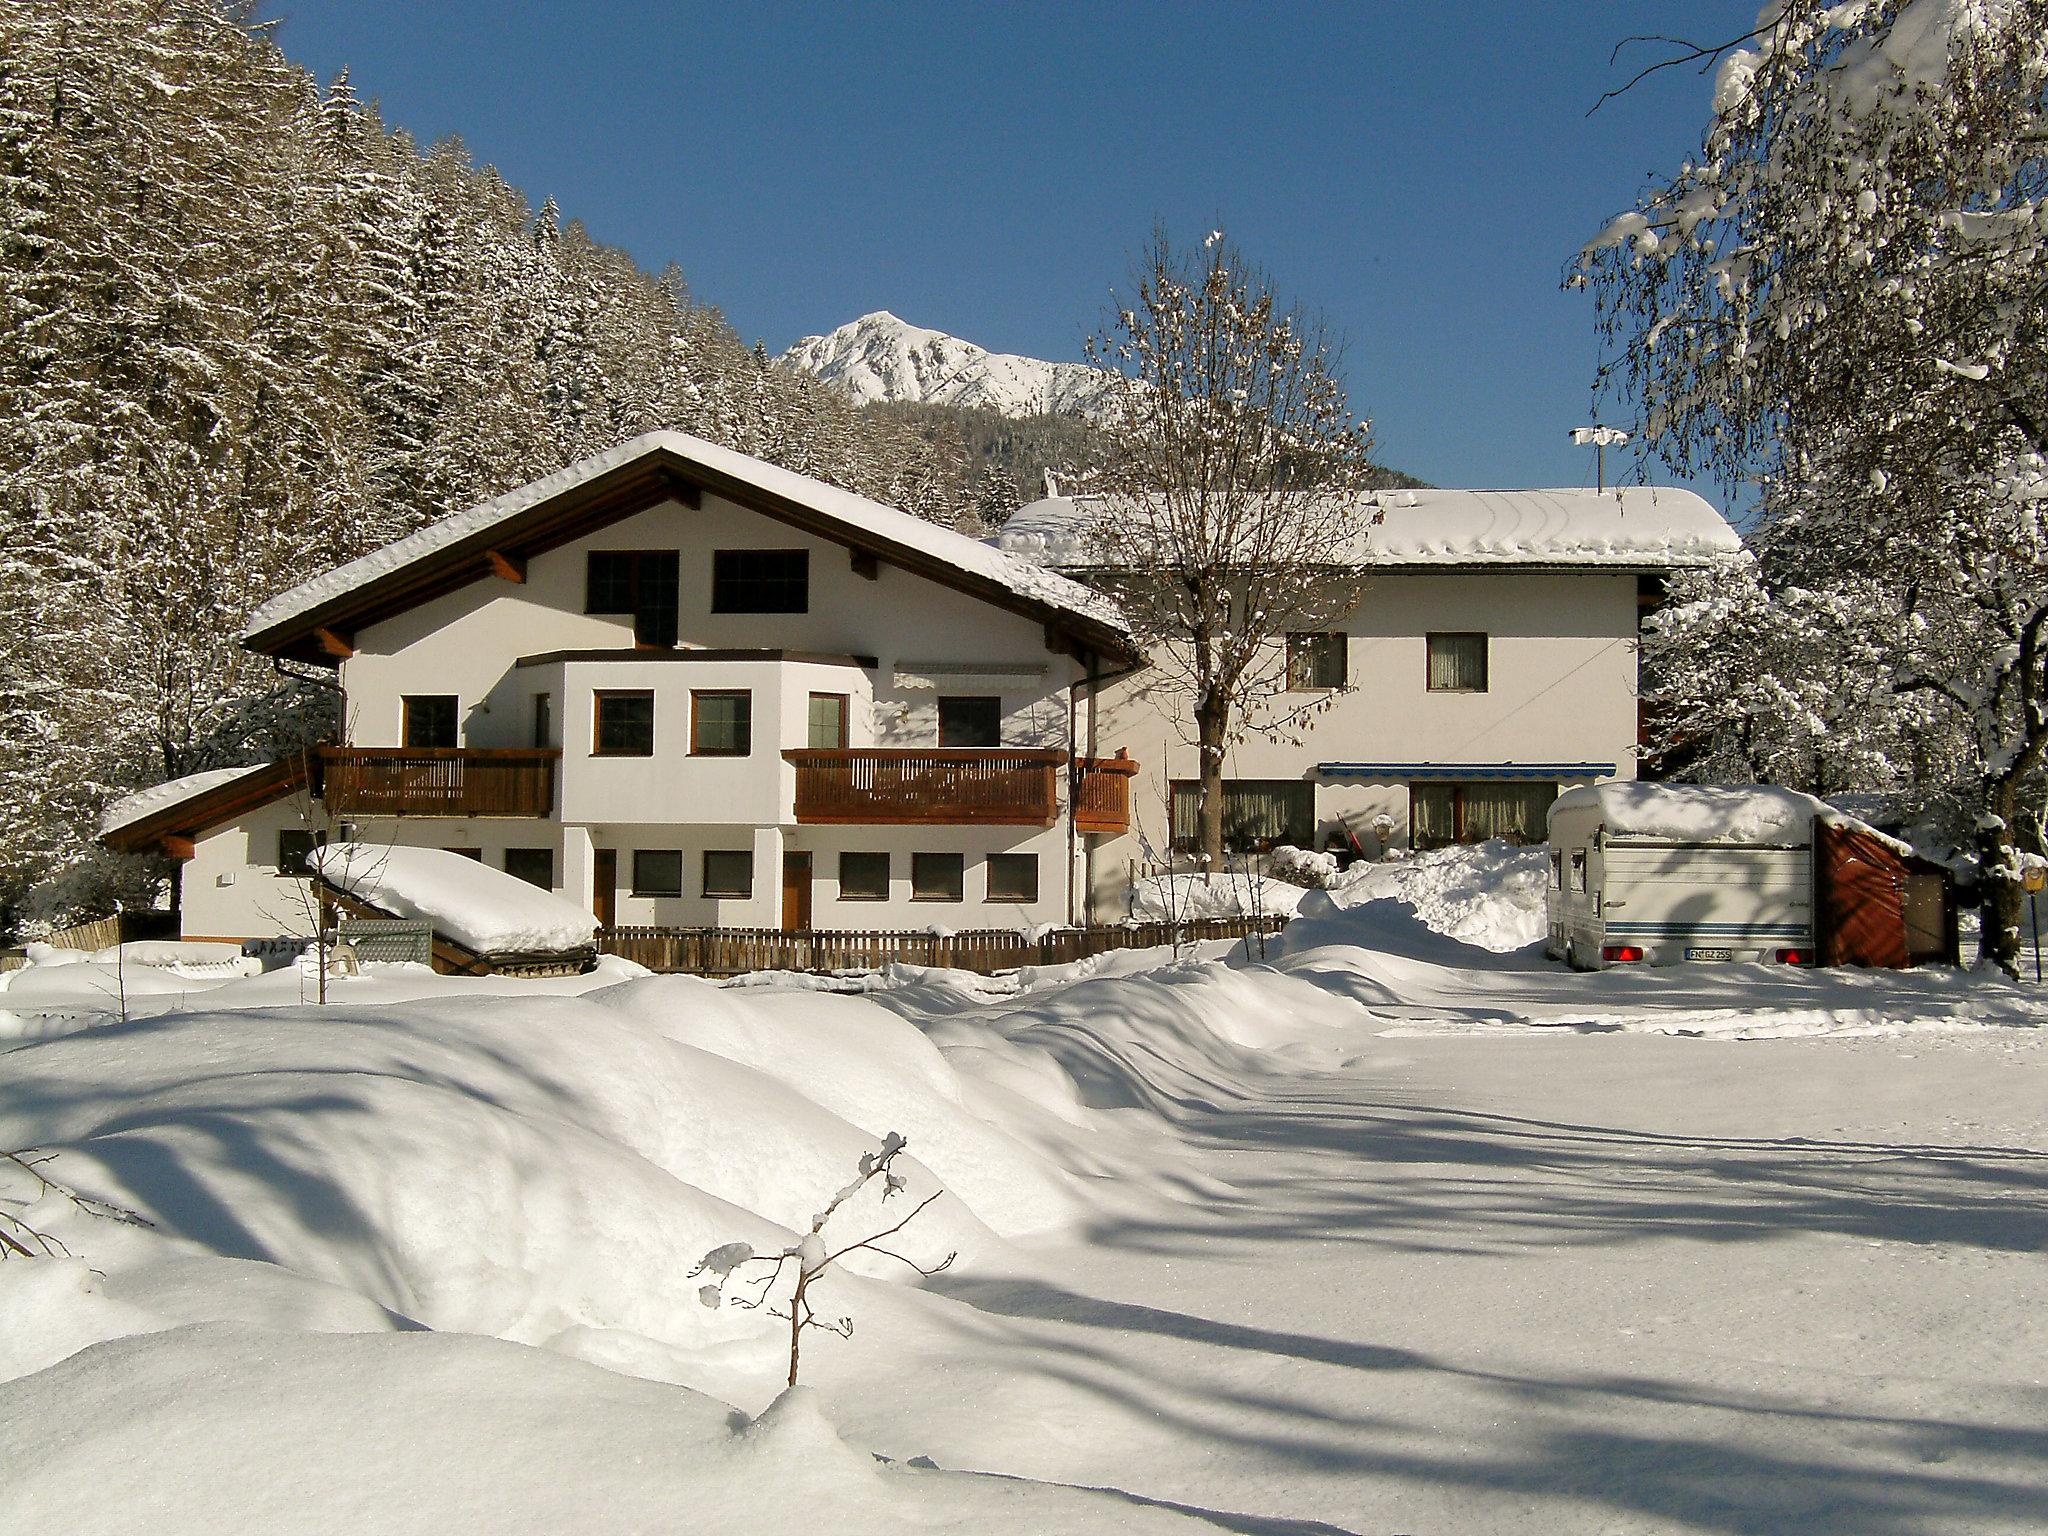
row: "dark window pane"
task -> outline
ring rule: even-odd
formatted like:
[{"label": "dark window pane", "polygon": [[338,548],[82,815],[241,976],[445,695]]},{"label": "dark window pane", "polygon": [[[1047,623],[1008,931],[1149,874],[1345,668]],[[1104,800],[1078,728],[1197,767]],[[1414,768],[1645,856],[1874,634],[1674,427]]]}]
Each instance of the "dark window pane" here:
[{"label": "dark window pane", "polygon": [[1416,784],[1411,787],[1410,842],[1417,849],[1430,849],[1449,845],[1457,840],[1455,787],[1449,784]]},{"label": "dark window pane", "polygon": [[921,853],[913,853],[912,889],[913,899],[958,902],[964,898],[964,855],[957,853]]},{"label": "dark window pane", "polygon": [[457,696],[405,696],[402,701],[404,746],[423,750],[457,747]]},{"label": "dark window pane", "polygon": [[721,613],[799,613],[808,611],[808,550],[720,550],[714,552],[712,610]]},{"label": "dark window pane", "polygon": [[672,647],[678,638],[679,555],[676,551],[639,552],[635,558],[635,590],[633,600],[636,643],[649,646]]},{"label": "dark window pane", "polygon": [[653,753],[654,704],[652,691],[609,691],[596,693],[594,697],[595,727],[594,753],[605,756],[647,756]]},{"label": "dark window pane", "polygon": [[708,897],[750,897],[752,893],[752,856],[749,850],[709,850],[704,853],[703,894]]},{"label": "dark window pane", "polygon": [[660,897],[676,897],[682,894],[682,853],[678,850],[634,850],[632,866],[632,894],[637,896]]},{"label": "dark window pane", "polygon": [[999,697],[943,696],[938,699],[939,743],[942,747],[992,747],[1000,745],[1001,701]]},{"label": "dark window pane", "polygon": [[1488,687],[1487,636],[1482,632],[1454,632],[1428,634],[1427,688],[1431,691],[1486,691]]},{"label": "dark window pane", "polygon": [[471,847],[447,847],[442,850],[477,862],[482,862],[483,854],[481,848]]},{"label": "dark window pane", "polygon": [[532,746],[536,748],[547,748],[553,746],[552,699],[551,694],[539,693],[533,697],[533,719]]},{"label": "dark window pane", "polygon": [[[1230,780],[1224,781],[1223,828],[1225,849],[1232,851],[1262,851],[1283,844],[1307,848],[1313,845],[1315,826],[1313,782],[1302,780],[1268,781]],[[1199,847],[1200,786],[1197,781],[1177,781],[1173,784],[1171,814],[1173,844],[1179,850]]]},{"label": "dark window pane", "polygon": [[889,896],[890,856],[885,852],[844,852],[839,857],[839,893],[842,900],[885,900]]},{"label": "dark window pane", "polygon": [[988,901],[1036,902],[1039,891],[1039,860],[1035,854],[998,853],[989,855],[987,862]]},{"label": "dark window pane", "polygon": [[634,553],[630,551],[590,551],[587,558],[586,611],[593,614],[620,614],[633,612],[633,587]]},{"label": "dark window pane", "polygon": [[552,848],[507,848],[504,854],[504,869],[507,874],[543,889],[554,889],[554,856]]},{"label": "dark window pane", "polygon": [[751,751],[751,694],[747,692],[717,692],[699,691],[693,693],[693,719],[692,752],[699,755],[746,756]]},{"label": "dark window pane", "polygon": [[280,874],[302,878],[311,875],[308,859],[314,848],[319,845],[319,840],[310,830],[280,830],[276,865]]},{"label": "dark window pane", "polygon": [[1295,633],[1287,635],[1287,688],[1297,691],[1344,687],[1346,680],[1346,637],[1340,633]]}]

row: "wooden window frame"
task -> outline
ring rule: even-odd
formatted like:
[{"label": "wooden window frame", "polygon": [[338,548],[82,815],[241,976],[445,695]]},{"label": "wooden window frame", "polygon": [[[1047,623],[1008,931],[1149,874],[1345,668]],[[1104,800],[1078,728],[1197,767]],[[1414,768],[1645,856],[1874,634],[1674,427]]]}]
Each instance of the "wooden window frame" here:
[{"label": "wooden window frame", "polygon": [[[838,875],[838,900],[853,902],[883,902],[890,899],[893,879],[893,855],[885,850],[842,850],[839,855]],[[850,857],[880,859],[882,863],[883,877],[879,892],[849,892],[846,880],[846,862]]]},{"label": "wooden window frame", "polygon": [[[502,850],[500,867],[502,871],[533,886],[537,889],[555,890],[558,871],[555,850],[551,847],[508,847]],[[514,872],[511,866],[515,855],[544,855],[547,861],[547,883],[542,885]]]},{"label": "wooden window frame", "polygon": [[[805,547],[717,549],[713,550],[710,611],[715,614],[793,614],[810,612],[810,550]],[[762,556],[786,557],[801,567],[801,603],[793,606],[753,606],[729,601],[735,594],[733,588],[749,589],[792,584],[797,578],[742,575],[730,566],[745,558]],[[758,603],[758,594],[751,599]]]},{"label": "wooden window frame", "polygon": [[[636,898],[655,899],[679,899],[684,893],[684,868],[683,855],[681,849],[633,849],[631,857],[629,895]],[[656,858],[673,858],[675,874],[673,889],[659,888],[644,884],[642,877],[643,859]]]},{"label": "wooden window frame", "polygon": [[[814,750],[820,748],[844,750],[849,746],[851,695],[844,693],[834,693],[813,691],[807,696],[806,745]],[[820,743],[812,738],[812,722],[809,715],[810,706],[820,700],[835,700],[839,705],[839,722],[838,739],[830,743]]]},{"label": "wooden window frame", "polygon": [[[706,899],[743,900],[752,899],[754,892],[754,863],[752,849],[704,849],[700,862],[700,892]],[[745,860],[747,873],[744,887],[737,889],[714,889],[711,882],[712,859],[723,857],[732,857]]]},{"label": "wooden window frame", "polygon": [[[435,694],[431,695],[401,695],[400,742],[407,748],[426,751],[459,748],[461,740],[461,703],[459,694]],[[412,740],[415,706],[431,703],[437,705],[445,701],[449,708],[450,739],[444,742],[416,743]]]},{"label": "wooden window frame", "polygon": [[[592,732],[591,753],[592,757],[621,758],[654,757],[657,739],[657,727],[654,689],[595,689],[592,694]],[[605,708],[609,701],[642,698],[648,700],[647,746],[645,750],[606,749],[602,743]]]},{"label": "wooden window frame", "polygon": [[[692,689],[691,697],[689,752],[691,756],[735,758],[752,756],[752,691],[748,689]],[[745,701],[744,718],[739,727],[745,743],[739,748],[707,748],[701,744],[701,708],[703,700],[715,698],[737,698]]]},{"label": "wooden window frame", "polygon": [[[912,901],[919,902],[959,904],[964,901],[964,878],[965,854],[927,850],[912,853]],[[952,894],[920,894],[918,888],[918,863],[925,860],[952,860],[958,877],[953,883]]]},{"label": "wooden window frame", "polygon": [[[987,855],[985,861],[985,902],[1009,904],[1034,904],[1040,900],[1041,872],[1039,855],[1031,853],[1000,852]],[[1029,893],[1024,895],[998,894],[995,889],[996,871],[1000,862],[1007,865],[1012,861],[1028,863],[1030,871]]]},{"label": "wooden window frame", "polygon": [[[1348,635],[1341,631],[1316,631],[1312,632],[1290,632],[1285,636],[1286,650],[1285,686],[1287,692],[1329,692],[1343,689],[1348,684]],[[1331,660],[1334,652],[1336,681],[1316,681],[1313,675],[1317,662]],[[1309,673],[1308,680],[1297,681],[1298,673]]]},{"label": "wooden window frame", "polygon": [[[1490,692],[1491,670],[1490,645],[1490,631],[1436,631],[1425,634],[1425,691],[1431,693],[1445,693],[1475,695]],[[1480,681],[1476,687],[1438,687],[1430,681],[1430,658],[1438,640],[1477,639],[1480,643]]]}]

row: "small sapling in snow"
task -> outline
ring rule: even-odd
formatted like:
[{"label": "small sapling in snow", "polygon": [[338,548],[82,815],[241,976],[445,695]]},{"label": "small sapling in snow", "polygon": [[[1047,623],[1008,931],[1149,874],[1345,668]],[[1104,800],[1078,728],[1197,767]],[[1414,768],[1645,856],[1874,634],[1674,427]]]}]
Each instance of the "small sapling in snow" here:
[{"label": "small sapling in snow", "polygon": [[[736,1306],[750,1309],[764,1307],[787,1266],[794,1266],[795,1278],[786,1309],[767,1305],[768,1314],[790,1322],[789,1386],[797,1384],[801,1334],[805,1328],[820,1328],[849,1338],[853,1330],[852,1318],[822,1319],[814,1313],[810,1289],[841,1257],[862,1250],[894,1259],[927,1277],[947,1269],[958,1255],[952,1252],[930,1268],[881,1244],[902,1231],[944,1192],[935,1188],[894,1225],[834,1250],[824,1236],[824,1228],[841,1206],[879,1177],[884,1202],[906,1191],[906,1179],[892,1167],[908,1142],[894,1131],[885,1137],[878,1152],[864,1153],[858,1161],[856,1178],[837,1191],[813,1218],[808,1232],[794,1245],[777,1253],[756,1253],[750,1245],[736,1241],[709,1251],[690,1272],[689,1277],[707,1274],[716,1277],[699,1287],[698,1298],[704,1306],[715,1309],[728,1299]],[[762,1266],[757,1272],[741,1276],[747,1266]]]}]

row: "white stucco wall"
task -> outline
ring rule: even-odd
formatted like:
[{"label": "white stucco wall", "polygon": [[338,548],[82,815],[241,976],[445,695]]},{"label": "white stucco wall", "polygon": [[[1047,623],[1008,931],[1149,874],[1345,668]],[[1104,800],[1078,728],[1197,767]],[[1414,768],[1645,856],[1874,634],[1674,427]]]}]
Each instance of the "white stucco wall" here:
[{"label": "white stucco wall", "polygon": [[280,831],[317,828],[319,821],[302,800],[286,797],[195,839],[194,856],[183,864],[180,877],[181,932],[185,937],[226,940],[312,934],[316,918],[303,880],[280,875],[276,863]]}]

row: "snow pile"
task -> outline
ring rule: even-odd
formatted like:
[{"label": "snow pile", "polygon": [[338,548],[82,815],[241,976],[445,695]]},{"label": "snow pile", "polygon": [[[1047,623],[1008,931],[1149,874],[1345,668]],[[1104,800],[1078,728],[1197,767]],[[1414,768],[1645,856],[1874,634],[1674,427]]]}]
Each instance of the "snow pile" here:
[{"label": "snow pile", "polygon": [[[1472,845],[1447,848],[1388,862],[1354,864],[1328,893],[1329,909],[1347,910],[1380,900],[1401,903],[1430,931],[1489,952],[1508,953],[1542,941],[1546,935],[1547,849],[1540,847],[1519,847],[1495,840]],[[1327,910],[1319,905],[1303,915],[1317,915]]]},{"label": "snow pile", "polygon": [[1814,817],[1832,814],[1824,803],[1800,792],[1769,785],[1709,786],[1619,781],[1570,788],[1558,797],[1549,813],[1552,827],[1561,819],[1589,816],[1605,827],[1609,838],[1630,837],[1702,843],[1802,845],[1810,842]]},{"label": "snow pile", "polygon": [[1335,853],[1300,848],[1283,844],[1272,849],[1266,860],[1267,873],[1274,878],[1308,888],[1321,888],[1330,884],[1339,874],[1340,862]]},{"label": "snow pile", "polygon": [[269,770],[273,765],[267,763],[205,770],[136,791],[118,799],[108,806],[102,815],[99,830],[102,837],[146,819],[175,805],[235,782],[239,779]]},{"label": "snow pile", "polygon": [[1111,627],[1137,653],[1138,645],[1115,602],[1101,593],[949,529],[806,476],[676,431],[647,433],[471,509],[446,517],[409,536],[305,582],[258,607],[246,622],[244,638],[255,637],[464,541],[484,536],[508,522],[596,478],[651,455],[666,454],[688,468],[699,466],[712,478],[741,483],[787,499],[884,547],[892,544],[944,562],[967,574],[1090,622]]},{"label": "snow pile", "polygon": [[308,861],[329,883],[396,916],[432,922],[436,931],[478,954],[549,954],[589,948],[599,925],[596,918],[567,899],[470,858],[441,849],[338,842],[312,852]]},{"label": "snow pile", "polygon": [[1177,920],[1236,917],[1258,914],[1291,915],[1297,910],[1306,891],[1300,886],[1264,876],[1235,871],[1218,874],[1183,874],[1144,877],[1134,882],[1131,891],[1131,916],[1141,920]]}]

